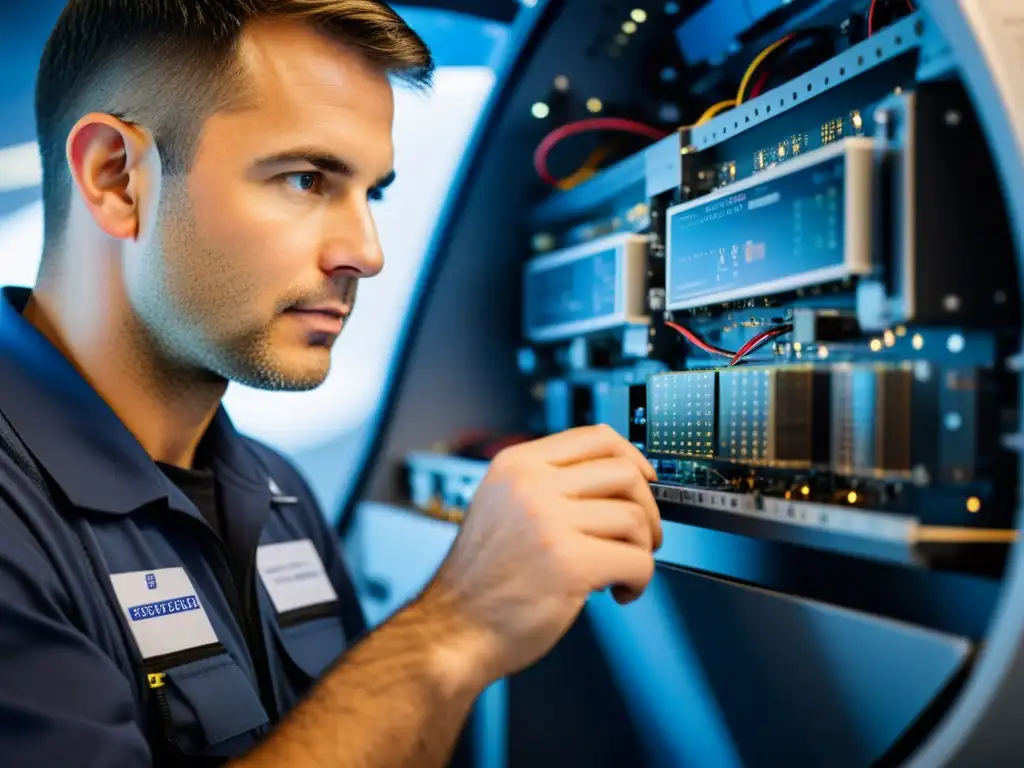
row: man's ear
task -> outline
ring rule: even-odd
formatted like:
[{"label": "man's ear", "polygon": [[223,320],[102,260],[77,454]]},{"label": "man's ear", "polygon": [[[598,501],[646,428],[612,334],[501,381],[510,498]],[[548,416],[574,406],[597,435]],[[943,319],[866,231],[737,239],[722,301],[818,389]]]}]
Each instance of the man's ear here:
[{"label": "man's ear", "polygon": [[160,192],[161,171],[159,154],[151,135],[143,129],[107,114],[91,113],[80,119],[69,134],[66,147],[68,164],[80,198],[98,227],[109,236],[121,240],[136,240],[151,232]]}]

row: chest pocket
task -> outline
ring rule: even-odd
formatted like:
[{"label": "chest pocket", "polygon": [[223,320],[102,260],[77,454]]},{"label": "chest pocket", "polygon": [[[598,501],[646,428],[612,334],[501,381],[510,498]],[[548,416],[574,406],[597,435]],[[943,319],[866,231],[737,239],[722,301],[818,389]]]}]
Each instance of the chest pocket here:
[{"label": "chest pocket", "polygon": [[[337,604],[328,604],[321,607],[317,614],[304,616],[297,620],[284,616],[283,626],[279,620],[275,629],[275,633],[283,651],[291,663],[301,675],[310,680],[318,680],[346,649],[346,640],[345,631],[341,620],[337,613]],[[309,682],[300,678],[297,682],[302,683]]]},{"label": "chest pocket", "polygon": [[339,609],[338,596],[323,566],[319,553],[309,539],[261,545],[257,553],[257,566],[264,589],[273,607],[272,629],[279,656],[280,672],[288,684],[280,693],[287,707],[292,707],[346,650],[346,635]]},{"label": "chest pocket", "polygon": [[290,625],[286,621],[284,627],[276,622],[273,632],[278,651],[277,656],[279,691],[278,695],[284,706],[290,709],[298,705],[318,680],[322,678],[346,649],[345,633],[341,620],[336,615],[305,619]]},{"label": "chest pocket", "polygon": [[149,673],[149,685],[154,696],[164,735],[172,748],[181,754],[229,757],[244,753],[258,742],[266,731],[269,718],[252,683],[234,659],[226,651],[215,655],[167,667],[165,672]]},{"label": "chest pocket", "polygon": [[[174,755],[229,757],[244,753],[265,731],[269,719],[253,682],[218,638],[208,614],[206,604],[183,566],[111,574],[110,583],[138,653],[142,673],[148,685],[155,711],[156,727],[151,729],[151,739],[165,739]],[[169,750],[156,748],[154,754],[165,755]]]}]

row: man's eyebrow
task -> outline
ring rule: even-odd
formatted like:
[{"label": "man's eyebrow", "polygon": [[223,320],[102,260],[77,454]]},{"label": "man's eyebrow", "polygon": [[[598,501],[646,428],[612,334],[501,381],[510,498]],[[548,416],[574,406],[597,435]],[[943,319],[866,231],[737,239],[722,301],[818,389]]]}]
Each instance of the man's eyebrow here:
[{"label": "man's eyebrow", "polygon": [[374,190],[382,191],[394,183],[396,176],[396,172],[392,170],[377,180],[373,186]]},{"label": "man's eyebrow", "polygon": [[[321,171],[350,177],[355,174],[352,165],[343,159],[332,154],[314,150],[294,150],[274,154],[260,159],[256,162],[256,167],[261,168],[292,164],[305,163]],[[391,185],[397,176],[393,169],[380,178],[371,187],[375,189],[382,190]]]}]

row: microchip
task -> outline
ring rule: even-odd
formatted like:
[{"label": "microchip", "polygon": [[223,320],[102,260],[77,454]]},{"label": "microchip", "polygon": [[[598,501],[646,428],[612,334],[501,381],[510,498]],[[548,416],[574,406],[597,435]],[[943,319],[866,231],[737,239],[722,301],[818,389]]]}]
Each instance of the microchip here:
[{"label": "microchip", "polygon": [[827,397],[828,373],[810,366],[775,367],[725,369],[719,373],[719,419],[718,458],[734,462],[784,468],[808,468],[827,460],[828,401]]},{"label": "microchip", "polygon": [[716,390],[716,372],[686,372],[662,374],[651,377],[648,382],[648,419],[647,446],[649,454],[680,457],[711,458],[715,454]]},{"label": "microchip", "polygon": [[909,366],[879,366],[838,367],[833,371],[832,394],[832,412],[833,468],[837,473],[856,476],[895,477],[909,475],[912,465],[911,444],[913,373]]}]

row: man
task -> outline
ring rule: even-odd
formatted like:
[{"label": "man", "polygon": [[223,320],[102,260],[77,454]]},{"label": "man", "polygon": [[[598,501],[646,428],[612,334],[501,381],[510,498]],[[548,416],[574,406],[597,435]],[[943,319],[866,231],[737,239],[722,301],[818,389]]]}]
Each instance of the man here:
[{"label": "man", "polygon": [[445,564],[420,596],[376,631],[367,633],[343,560],[306,485],[281,456],[235,432],[219,403],[229,381],[276,390],[312,389],[327,377],[332,346],[353,307],[358,281],[381,271],[382,259],[370,207],[392,178],[392,80],[427,86],[434,65],[424,44],[387,6],[375,0],[71,0],[47,44],[38,77],[37,120],[44,171],[45,249],[34,290],[5,289],[0,302],[0,432],[5,435],[0,458],[0,753],[9,765],[112,766],[215,764],[235,757],[241,766],[427,766],[444,764],[474,699],[487,685],[536,661],[566,632],[592,591],[611,587],[622,602],[637,596],[649,581],[661,533],[649,462],[607,428],[575,430],[507,450],[495,460]]}]

